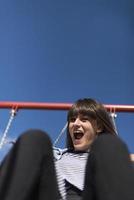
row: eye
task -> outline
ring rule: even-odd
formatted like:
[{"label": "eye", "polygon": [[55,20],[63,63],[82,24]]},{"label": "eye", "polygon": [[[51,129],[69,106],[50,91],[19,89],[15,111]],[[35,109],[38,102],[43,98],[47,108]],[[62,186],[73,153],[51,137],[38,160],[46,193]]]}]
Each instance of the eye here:
[{"label": "eye", "polygon": [[84,122],[90,121],[88,120],[90,119],[86,116],[82,116],[84,117],[81,117],[81,121]]},{"label": "eye", "polygon": [[75,122],[76,118],[77,117],[71,117],[69,121],[71,122]]}]

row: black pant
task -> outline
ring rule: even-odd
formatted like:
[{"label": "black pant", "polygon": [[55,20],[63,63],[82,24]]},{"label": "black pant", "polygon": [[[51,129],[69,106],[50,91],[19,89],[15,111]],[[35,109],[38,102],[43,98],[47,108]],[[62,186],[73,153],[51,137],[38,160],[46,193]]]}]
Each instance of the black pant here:
[{"label": "black pant", "polygon": [[90,155],[88,159],[86,173],[85,183],[85,187],[83,196],[83,200],[133,200],[134,198],[134,169],[132,165],[127,147],[120,139],[114,136],[107,134],[109,135],[104,135],[100,136],[96,139],[92,145]]},{"label": "black pant", "polygon": [[[0,200],[58,200],[57,187],[56,177],[53,160],[52,150],[52,146],[49,138],[45,132],[38,130],[30,130],[20,136],[16,143],[6,157],[2,163],[0,169]],[[88,159],[86,173],[85,184],[85,188],[83,194],[83,200],[132,200],[134,197],[134,175],[132,166],[131,162],[129,158],[129,154],[126,145],[122,141],[114,136],[108,135],[104,135],[98,137],[92,146],[90,155]]]},{"label": "black pant", "polygon": [[2,163],[0,170],[0,200],[57,200],[57,187],[55,171],[53,161],[52,146],[49,138],[45,132],[38,130],[30,130],[20,136],[16,143]]}]

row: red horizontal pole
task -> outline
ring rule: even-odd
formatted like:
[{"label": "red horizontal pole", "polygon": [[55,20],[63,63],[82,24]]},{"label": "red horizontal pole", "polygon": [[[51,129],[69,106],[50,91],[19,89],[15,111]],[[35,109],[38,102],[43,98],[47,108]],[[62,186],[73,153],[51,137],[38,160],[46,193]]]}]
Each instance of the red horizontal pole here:
[{"label": "red horizontal pole", "polygon": [[71,106],[73,104],[65,103],[49,103],[33,102],[0,102],[0,108],[10,108],[25,109],[37,109],[52,110],[68,110]]},{"label": "red horizontal pole", "polygon": [[121,112],[134,112],[134,105],[104,105],[107,109],[108,111]]},{"label": "red horizontal pole", "polygon": [[[71,107],[72,103],[47,103],[43,102],[45,103],[37,102],[0,102],[0,108],[7,109],[11,108],[11,109],[15,108],[13,109],[34,109],[55,110],[67,110]],[[108,111],[115,112],[134,112],[134,105],[114,105],[114,104],[112,105],[104,104],[105,108],[106,107]]]}]

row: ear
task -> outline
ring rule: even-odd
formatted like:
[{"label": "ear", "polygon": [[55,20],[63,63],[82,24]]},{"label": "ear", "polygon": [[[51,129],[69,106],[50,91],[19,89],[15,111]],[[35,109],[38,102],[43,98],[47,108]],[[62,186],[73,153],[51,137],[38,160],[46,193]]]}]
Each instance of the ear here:
[{"label": "ear", "polygon": [[98,133],[98,134],[102,132],[103,131],[102,124],[101,126],[98,122],[97,127],[96,133]]},{"label": "ear", "polygon": [[97,135],[98,134],[102,132],[102,129],[97,129],[96,133],[97,131]]}]

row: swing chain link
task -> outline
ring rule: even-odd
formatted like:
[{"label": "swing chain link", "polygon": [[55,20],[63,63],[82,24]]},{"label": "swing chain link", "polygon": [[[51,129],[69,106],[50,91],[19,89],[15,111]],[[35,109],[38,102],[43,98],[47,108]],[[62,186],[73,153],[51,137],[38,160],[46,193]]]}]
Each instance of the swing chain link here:
[{"label": "swing chain link", "polygon": [[117,115],[115,111],[115,108],[111,108],[110,113],[111,119],[114,126],[115,131],[117,135],[119,135],[116,124],[115,119],[116,121]]},{"label": "swing chain link", "polygon": [[7,135],[11,126],[12,123],[16,115],[17,111],[17,109],[12,109],[11,112],[10,117],[8,121],[7,125],[4,132],[0,142],[0,149],[2,149],[2,148],[6,142]]}]

